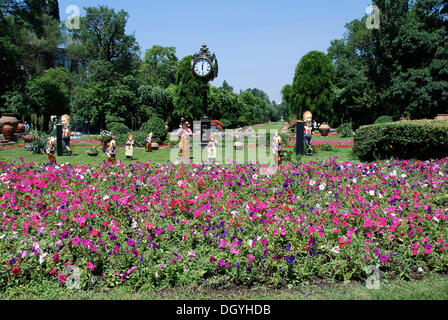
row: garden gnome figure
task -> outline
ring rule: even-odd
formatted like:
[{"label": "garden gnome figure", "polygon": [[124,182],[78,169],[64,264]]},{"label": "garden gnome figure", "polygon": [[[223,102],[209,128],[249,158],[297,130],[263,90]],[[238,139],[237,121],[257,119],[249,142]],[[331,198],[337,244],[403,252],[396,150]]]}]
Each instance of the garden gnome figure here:
[{"label": "garden gnome figure", "polygon": [[312,154],[313,150],[311,146],[311,141],[313,132],[312,121],[312,114],[310,111],[306,111],[303,116],[304,122],[305,122],[304,131],[304,137],[306,148],[306,153],[307,155]]},{"label": "garden gnome figure", "polygon": [[112,137],[114,138],[110,141],[110,159],[111,163],[116,164],[116,156],[117,152],[116,143],[114,139],[116,137]]},{"label": "garden gnome figure", "polygon": [[274,134],[274,136],[272,140],[272,152],[274,156],[274,162],[277,164],[275,165],[280,165],[281,161],[281,150],[282,140],[278,133],[277,129]]},{"label": "garden gnome figure", "polygon": [[63,145],[66,150],[68,151],[69,155],[70,157],[72,153],[72,152],[70,148],[70,141],[72,133],[69,126],[70,124],[70,117],[66,114],[65,114],[61,117],[62,121],[61,119],[63,125],[62,138]]},{"label": "garden gnome figure", "polygon": [[110,163],[112,162],[111,155],[111,144],[110,142],[108,143],[107,144],[106,153],[105,151],[107,158],[107,162]]},{"label": "garden gnome figure", "polygon": [[217,143],[214,139],[214,136],[212,136],[211,135],[209,144],[207,146],[208,155],[208,159],[210,163],[215,163],[216,159],[216,147]]},{"label": "garden gnome figure", "polygon": [[126,159],[131,160],[132,160],[133,156],[133,149],[135,142],[133,138],[133,135],[129,135],[128,139],[126,143],[125,150]]},{"label": "garden gnome figure", "polygon": [[194,135],[189,127],[189,123],[190,122],[186,121],[183,126],[183,130],[181,131],[182,151],[182,158],[188,159],[189,161],[190,157],[190,146],[191,148],[190,137],[192,137]]},{"label": "garden gnome figure", "polygon": [[182,157],[183,145],[183,143],[182,134],[185,122],[185,120],[182,116],[181,120],[181,124],[180,122],[178,133],[179,137],[179,157]]},{"label": "garden gnome figure", "polygon": [[56,142],[57,142],[56,138],[52,137],[50,137],[47,143],[46,150],[45,150],[48,156],[48,157],[50,164],[56,164],[55,156],[56,146]]},{"label": "garden gnome figure", "polygon": [[152,138],[153,134],[154,133],[150,132],[147,137],[146,140],[146,152],[152,152],[152,148],[151,143],[152,145]]}]

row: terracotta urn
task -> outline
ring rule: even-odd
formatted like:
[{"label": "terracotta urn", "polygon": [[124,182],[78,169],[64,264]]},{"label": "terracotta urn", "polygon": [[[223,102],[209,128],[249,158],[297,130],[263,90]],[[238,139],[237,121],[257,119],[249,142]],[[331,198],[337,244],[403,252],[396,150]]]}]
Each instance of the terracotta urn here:
[{"label": "terracotta urn", "polygon": [[15,130],[15,129],[12,125],[8,124],[4,124],[2,128],[2,133],[5,140],[9,141],[13,141]]},{"label": "terracotta urn", "polygon": [[0,118],[0,131],[6,123],[13,127],[14,130],[13,135],[16,131],[17,127],[19,123],[19,120],[16,118],[14,113],[3,113],[1,117]]},{"label": "terracotta urn", "polygon": [[330,127],[327,123],[323,123],[319,128],[319,133],[320,131],[321,136],[328,136],[328,135],[330,131]]},{"label": "terracotta urn", "polygon": [[17,126],[16,133],[24,133],[25,131],[25,127],[23,123],[19,123]]},{"label": "terracotta urn", "polygon": [[152,150],[158,150],[159,148],[159,144],[154,142],[150,144],[152,145],[151,146]]}]

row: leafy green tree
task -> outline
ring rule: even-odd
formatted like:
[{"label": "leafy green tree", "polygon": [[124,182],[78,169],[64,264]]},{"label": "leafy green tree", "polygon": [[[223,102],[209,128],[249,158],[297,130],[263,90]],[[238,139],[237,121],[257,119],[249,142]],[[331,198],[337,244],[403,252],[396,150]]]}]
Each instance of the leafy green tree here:
[{"label": "leafy green tree", "polygon": [[145,112],[145,118],[148,119],[153,116],[156,116],[160,118],[164,119],[169,122],[175,119],[171,119],[174,108],[172,96],[164,89],[160,87],[156,86],[145,85],[141,85],[138,89],[138,93],[139,103]]},{"label": "leafy green tree", "polygon": [[47,9],[47,14],[52,17],[57,21],[60,21],[60,17],[58,0],[48,0]]},{"label": "leafy green tree", "polygon": [[179,67],[176,78],[176,88],[174,100],[174,106],[173,115],[178,119],[183,118],[191,120],[198,120],[202,117],[203,93],[202,84],[193,77],[191,70],[191,62],[194,57],[190,55],[183,58],[179,63]]},{"label": "leafy green tree", "polygon": [[290,118],[290,110],[292,110],[293,106],[293,96],[292,85],[288,84],[283,87],[281,91],[282,95],[282,106],[281,110],[282,110],[281,114],[285,120],[293,120],[291,119]]},{"label": "leafy green tree", "polygon": [[51,69],[44,73],[30,80],[26,86],[26,99],[28,104],[35,114],[42,115],[44,116],[44,130],[48,130],[48,125],[51,115],[60,115],[70,112],[69,103],[70,105],[70,92],[74,83],[72,76],[66,68],[59,68],[55,69]]},{"label": "leafy green tree", "polygon": [[300,119],[303,113],[308,110],[312,112],[314,118],[320,121],[329,121],[333,116],[333,111],[332,107],[333,99],[333,87],[334,67],[329,57],[324,53],[317,51],[312,51],[303,57],[297,66],[294,79],[292,86],[292,97],[291,114]]},{"label": "leafy green tree", "polygon": [[229,92],[233,92],[234,88],[228,84],[226,80],[224,80],[221,88],[226,91]]},{"label": "leafy green tree", "polygon": [[178,67],[178,60],[175,47],[165,47],[154,44],[152,48],[147,50],[145,56],[141,69],[142,69],[142,81],[152,86],[159,86],[166,89],[170,84],[174,84],[176,80],[176,75]]},{"label": "leafy green tree", "polygon": [[113,67],[113,72],[120,74],[129,74],[134,71],[139,62],[138,54],[139,48],[134,35],[129,35],[125,34],[125,28],[129,16],[125,11],[121,10],[117,12],[104,6],[85,8],[86,12],[86,16],[81,18],[80,25],[80,30],[73,30],[72,33],[74,41],[68,46],[68,52],[77,57],[86,64],[93,60],[99,60],[111,63]]},{"label": "leafy green tree", "polygon": [[255,96],[260,98],[264,100],[268,103],[270,103],[270,100],[268,94],[261,90],[256,88],[252,88],[254,89],[247,89],[246,92],[250,92],[251,93]]}]

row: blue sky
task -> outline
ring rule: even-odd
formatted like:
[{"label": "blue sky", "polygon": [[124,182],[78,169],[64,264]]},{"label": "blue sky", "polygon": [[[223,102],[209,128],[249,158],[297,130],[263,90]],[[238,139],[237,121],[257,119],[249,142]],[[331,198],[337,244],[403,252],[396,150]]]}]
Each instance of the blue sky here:
[{"label": "blue sky", "polygon": [[281,101],[281,89],[285,84],[292,83],[295,68],[301,57],[310,51],[317,50],[326,52],[332,40],[341,38],[345,32],[344,25],[352,20],[363,17],[372,0],[238,0],[202,1],[161,0],[59,0],[61,19],[65,20],[68,16],[65,9],[72,4],[81,8],[81,16],[84,15],[84,7],[104,5],[118,10],[122,9],[128,12],[129,16],[126,33],[134,33],[141,48],[141,55],[153,45],[172,46],[176,47],[178,59],[198,51],[203,43],[207,44],[211,51],[216,53],[219,63],[219,77],[212,84],[219,87],[225,79],[233,87],[235,92],[249,88],[259,88],[266,92],[272,100]]}]

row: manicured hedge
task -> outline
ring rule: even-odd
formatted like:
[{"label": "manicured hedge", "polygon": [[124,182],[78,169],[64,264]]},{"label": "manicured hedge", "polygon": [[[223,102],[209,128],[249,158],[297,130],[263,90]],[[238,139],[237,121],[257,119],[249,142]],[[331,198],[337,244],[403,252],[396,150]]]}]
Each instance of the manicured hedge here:
[{"label": "manicured hedge", "polygon": [[377,124],[389,122],[393,122],[393,117],[391,116],[381,116],[376,119],[375,124]]},{"label": "manicured hedge", "polygon": [[143,124],[142,125],[140,131],[146,132],[146,136],[149,132],[153,132],[153,142],[156,142],[157,139],[160,139],[160,141],[164,141],[166,137],[167,133],[164,122],[161,118],[154,116],[155,117],[151,117],[148,121]]},{"label": "manicured hedge", "polygon": [[341,124],[338,128],[337,131],[340,136],[344,138],[349,137],[353,137],[354,135],[354,133],[353,128],[351,123],[343,123],[345,124]]},{"label": "manicured hedge", "polygon": [[369,161],[393,158],[406,159],[411,159],[416,158],[420,160],[435,159],[443,158],[448,156],[448,121],[420,120],[414,121],[402,121],[390,123],[375,124],[361,127],[357,130],[355,135],[353,152],[363,161]]},{"label": "manicured hedge", "polygon": [[115,135],[125,134],[129,134],[130,132],[130,130],[125,124],[117,122],[111,122],[106,125],[107,129]]}]

